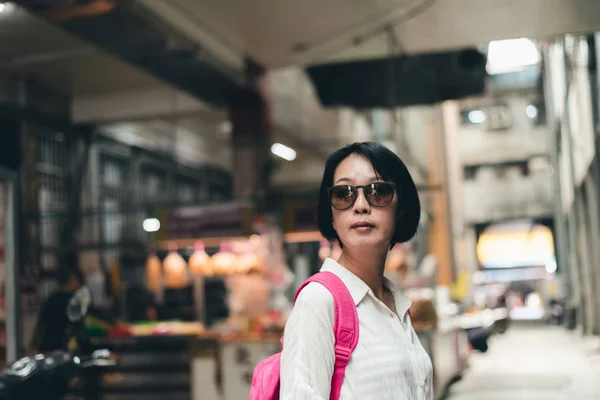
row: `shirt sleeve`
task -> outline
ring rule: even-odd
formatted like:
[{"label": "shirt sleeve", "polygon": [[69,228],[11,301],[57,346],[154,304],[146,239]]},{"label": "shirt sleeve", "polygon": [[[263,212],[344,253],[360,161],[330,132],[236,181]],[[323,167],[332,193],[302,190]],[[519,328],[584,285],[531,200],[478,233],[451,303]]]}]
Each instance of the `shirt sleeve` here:
[{"label": "shirt sleeve", "polygon": [[284,336],[284,344],[281,357],[280,374],[281,385],[280,396],[282,400],[328,400],[330,396],[331,383],[334,367],[335,356],[334,312],[334,299],[328,289],[321,285],[313,282],[308,284],[299,295],[285,327]]}]

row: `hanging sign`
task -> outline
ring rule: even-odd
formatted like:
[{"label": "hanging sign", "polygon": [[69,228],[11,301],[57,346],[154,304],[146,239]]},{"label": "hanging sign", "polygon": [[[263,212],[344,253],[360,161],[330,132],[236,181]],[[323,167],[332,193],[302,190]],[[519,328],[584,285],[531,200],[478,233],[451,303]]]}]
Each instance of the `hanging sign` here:
[{"label": "hanging sign", "polygon": [[248,236],[252,234],[252,229],[255,213],[254,207],[246,203],[223,203],[205,206],[196,206],[180,208],[160,213],[161,236],[163,240],[186,239],[214,237],[229,237]]}]

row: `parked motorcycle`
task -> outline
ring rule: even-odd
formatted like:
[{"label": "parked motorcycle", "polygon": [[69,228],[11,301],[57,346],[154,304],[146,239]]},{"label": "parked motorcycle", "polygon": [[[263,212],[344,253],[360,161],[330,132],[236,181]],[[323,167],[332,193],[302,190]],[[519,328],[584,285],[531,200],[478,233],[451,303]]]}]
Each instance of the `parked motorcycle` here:
[{"label": "parked motorcycle", "polygon": [[[33,399],[56,400],[62,399],[67,393],[73,379],[90,370],[110,368],[116,365],[111,353],[107,350],[96,350],[88,354],[83,354],[89,347],[85,345],[78,345],[74,351],[57,351],[47,354],[39,354],[22,358],[0,372],[0,400],[14,400]],[[91,302],[91,295],[88,289],[84,287],[75,292],[68,304],[66,312],[70,323],[69,333],[77,343],[84,340],[85,325],[84,321]]]}]

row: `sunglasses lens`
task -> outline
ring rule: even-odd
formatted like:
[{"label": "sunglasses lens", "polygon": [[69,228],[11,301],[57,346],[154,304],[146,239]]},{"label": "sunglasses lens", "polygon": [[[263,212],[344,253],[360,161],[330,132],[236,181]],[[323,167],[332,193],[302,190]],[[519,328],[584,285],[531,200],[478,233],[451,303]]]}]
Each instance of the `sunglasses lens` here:
[{"label": "sunglasses lens", "polygon": [[345,185],[340,185],[338,186],[334,186],[331,190],[331,205],[335,208],[339,210],[343,210],[348,208],[353,205],[356,198],[356,194],[352,187]]},{"label": "sunglasses lens", "polygon": [[369,203],[375,206],[380,207],[384,207],[390,204],[394,197],[395,188],[392,184],[385,182],[378,182],[371,184],[365,194]]}]

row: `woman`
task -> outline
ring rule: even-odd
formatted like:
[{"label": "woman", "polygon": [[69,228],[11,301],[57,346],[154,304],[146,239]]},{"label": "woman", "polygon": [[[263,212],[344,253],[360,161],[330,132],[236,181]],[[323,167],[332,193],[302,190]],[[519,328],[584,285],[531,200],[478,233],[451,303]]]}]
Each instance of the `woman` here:
[{"label": "woman", "polygon": [[[393,283],[384,278],[384,269],[387,253],[394,244],[410,240],[416,232],[420,214],[420,203],[415,185],[404,163],[392,152],[382,145],[374,143],[355,143],[334,152],[327,161],[321,186],[318,210],[319,229],[325,238],[339,241],[343,251],[338,260],[326,259],[321,270],[334,273],[345,283],[356,305],[359,322],[359,341],[347,367],[340,395],[341,400],[389,399],[400,400],[433,400],[432,364],[414,331],[408,313],[410,302]],[[318,283],[310,283],[301,292],[286,325],[284,336],[285,343],[281,358],[281,400],[329,400],[334,362],[334,300],[329,291]]]}]

